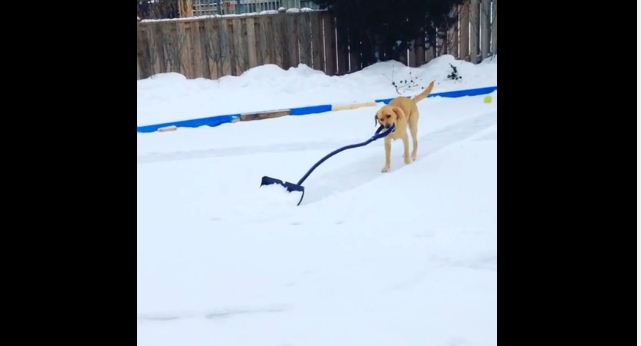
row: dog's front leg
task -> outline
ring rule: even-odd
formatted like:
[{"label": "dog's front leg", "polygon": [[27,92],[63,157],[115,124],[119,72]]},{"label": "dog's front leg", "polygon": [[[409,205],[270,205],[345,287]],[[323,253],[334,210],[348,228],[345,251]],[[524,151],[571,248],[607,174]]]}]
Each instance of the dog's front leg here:
[{"label": "dog's front leg", "polygon": [[391,142],[392,142],[391,138],[387,137],[386,137],[384,142],[385,148],[385,165],[383,169],[382,170],[383,173],[388,172],[390,171],[391,163]]},{"label": "dog's front leg", "polygon": [[401,139],[403,140],[404,150],[404,160],[405,164],[407,164],[411,163],[409,152],[409,141],[406,135]]}]

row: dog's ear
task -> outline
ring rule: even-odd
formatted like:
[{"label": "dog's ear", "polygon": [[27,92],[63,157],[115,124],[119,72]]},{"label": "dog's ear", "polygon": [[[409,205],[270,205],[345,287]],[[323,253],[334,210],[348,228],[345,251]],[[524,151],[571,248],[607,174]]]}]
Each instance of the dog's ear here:
[{"label": "dog's ear", "polygon": [[399,121],[401,117],[405,117],[405,115],[403,111],[400,107],[393,107],[391,110],[395,113],[397,121],[398,119]]},{"label": "dog's ear", "polygon": [[374,116],[375,124],[375,128],[378,124],[378,114],[377,112]]}]

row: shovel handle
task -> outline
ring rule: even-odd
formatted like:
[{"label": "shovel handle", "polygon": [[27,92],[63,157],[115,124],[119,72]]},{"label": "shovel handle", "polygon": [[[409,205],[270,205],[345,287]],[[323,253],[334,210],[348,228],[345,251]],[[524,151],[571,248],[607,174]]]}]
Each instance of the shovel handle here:
[{"label": "shovel handle", "polygon": [[298,181],[297,185],[301,185],[316,168],[326,160],[332,156],[340,152],[345,150],[362,146],[369,144],[371,142],[386,136],[395,130],[395,125],[383,131],[384,127],[380,126],[376,131],[374,136],[368,140],[364,142],[356,144],[346,146],[338,149],[328,154],[311,167],[305,175]]}]

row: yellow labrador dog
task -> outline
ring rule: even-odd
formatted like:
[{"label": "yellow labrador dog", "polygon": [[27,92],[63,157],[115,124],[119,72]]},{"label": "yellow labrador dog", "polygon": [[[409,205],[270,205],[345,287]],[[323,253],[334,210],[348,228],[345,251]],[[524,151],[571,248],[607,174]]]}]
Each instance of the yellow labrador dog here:
[{"label": "yellow labrador dog", "polygon": [[[390,158],[391,146],[392,140],[402,139],[404,147],[404,161],[407,165],[412,161],[416,161],[417,151],[417,130],[419,114],[418,109],[416,104],[428,96],[432,90],[435,82],[433,80],[425,90],[413,98],[399,97],[391,101],[389,105],[382,107],[377,113],[375,117],[375,122],[380,124],[387,128],[391,127],[394,123],[395,127],[394,132],[385,137],[385,165],[381,172],[389,172],[391,167]],[[409,142],[407,132],[408,125],[412,136],[413,144],[413,148],[410,162],[409,147]]]}]

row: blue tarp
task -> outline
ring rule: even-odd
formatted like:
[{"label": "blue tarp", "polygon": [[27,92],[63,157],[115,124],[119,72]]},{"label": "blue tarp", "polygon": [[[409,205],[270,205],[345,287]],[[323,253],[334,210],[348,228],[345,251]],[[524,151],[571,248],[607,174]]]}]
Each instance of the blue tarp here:
[{"label": "blue tarp", "polygon": [[[154,132],[161,128],[173,126],[178,127],[191,127],[193,128],[206,125],[213,127],[221,124],[233,122],[240,119],[241,114],[229,114],[231,115],[214,116],[210,117],[158,124],[137,127],[137,132]],[[427,97],[453,97],[474,96],[488,94],[498,89],[495,85],[490,87],[451,91],[431,94]],[[296,116],[328,112],[332,110],[332,105],[320,105],[294,108],[290,109],[290,115]],[[377,102],[389,103],[393,98],[384,99],[374,100]]]},{"label": "blue tarp", "polygon": [[213,127],[225,123],[230,123],[240,118],[240,114],[232,114],[230,115],[216,116],[204,118],[193,119],[181,121],[150,125],[137,127],[137,132],[154,132],[161,128],[166,127],[174,126],[179,127],[190,127],[195,128],[201,126],[209,126]]},{"label": "blue tarp", "polygon": [[306,107],[292,108],[290,111],[290,115],[298,116],[299,115],[315,114],[317,113],[328,112],[332,110],[332,105],[327,104],[329,105],[322,105],[310,106]]}]

